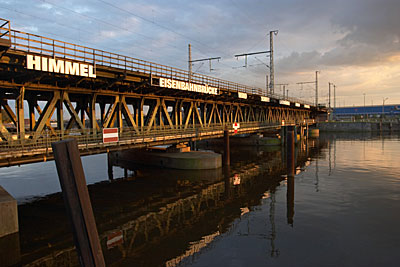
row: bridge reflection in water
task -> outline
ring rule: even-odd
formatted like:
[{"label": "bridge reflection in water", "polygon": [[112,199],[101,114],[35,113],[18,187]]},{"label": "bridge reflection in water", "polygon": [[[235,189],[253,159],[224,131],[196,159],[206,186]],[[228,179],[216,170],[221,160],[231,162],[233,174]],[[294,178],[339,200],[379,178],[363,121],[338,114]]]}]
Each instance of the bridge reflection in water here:
[{"label": "bridge reflection in water", "polygon": [[[137,175],[123,179],[116,179],[112,182],[102,182],[89,186],[90,193],[100,236],[101,243],[107,263],[128,266],[175,266],[181,262],[191,261],[192,255],[199,253],[222,234],[230,230],[234,221],[264,201],[270,201],[270,233],[265,233],[270,242],[270,256],[277,256],[280,249],[275,247],[275,240],[280,236],[276,231],[274,217],[275,210],[274,201],[274,191],[282,184],[288,183],[287,211],[288,223],[293,225],[294,217],[294,183],[286,178],[286,162],[280,147],[239,147],[232,151],[232,168],[213,170],[211,174],[202,172],[136,168]],[[21,250],[22,263],[28,266],[69,266],[78,264],[76,255],[61,198],[61,194],[57,193],[36,201],[19,206]],[[296,170],[304,169],[311,159],[324,144],[309,140],[309,144],[303,143],[296,148]]]}]

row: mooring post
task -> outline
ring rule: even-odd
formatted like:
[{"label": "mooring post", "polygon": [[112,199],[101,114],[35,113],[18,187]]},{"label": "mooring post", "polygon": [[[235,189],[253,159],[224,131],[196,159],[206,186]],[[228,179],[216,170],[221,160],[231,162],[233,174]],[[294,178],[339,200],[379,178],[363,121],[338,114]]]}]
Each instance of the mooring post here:
[{"label": "mooring post", "polygon": [[281,145],[285,145],[286,141],[286,130],[287,126],[283,126],[282,124],[281,129],[281,134],[280,132],[281,138]]},{"label": "mooring post", "polygon": [[294,211],[294,186],[295,164],[295,136],[294,126],[288,126],[286,134],[286,152],[287,174],[287,220],[288,224],[293,225]]},{"label": "mooring post", "polygon": [[307,122],[306,127],[306,135],[305,136],[307,140],[309,137],[309,126]]},{"label": "mooring post", "polygon": [[224,164],[225,166],[229,166],[230,164],[230,154],[229,137],[229,131],[227,127],[225,127],[224,130]]},{"label": "mooring post", "polygon": [[294,126],[287,126],[286,139],[286,146],[287,164],[287,168],[288,176],[294,176],[295,166],[294,159],[295,161],[295,137]]},{"label": "mooring post", "polygon": [[99,240],[98,233],[95,221],[81,161],[76,139],[68,139],[58,142],[52,143],[53,153],[62,190],[64,201],[69,219],[73,228],[73,234],[79,261],[81,266],[105,266],[103,255]]}]

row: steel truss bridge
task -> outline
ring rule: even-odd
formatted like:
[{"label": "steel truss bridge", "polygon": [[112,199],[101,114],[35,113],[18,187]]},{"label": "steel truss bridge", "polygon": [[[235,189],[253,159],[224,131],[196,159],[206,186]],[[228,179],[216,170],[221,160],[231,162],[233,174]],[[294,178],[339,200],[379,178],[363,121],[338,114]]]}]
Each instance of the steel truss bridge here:
[{"label": "steel truss bridge", "polygon": [[[0,19],[0,154],[0,167],[52,159],[51,142],[73,137],[77,139],[82,155],[107,152],[113,150],[164,144],[170,144],[201,139],[221,137],[225,128],[233,132],[232,123],[240,123],[239,133],[253,133],[279,127],[283,121],[299,124],[309,123],[321,110],[302,100],[270,94],[264,89],[252,87],[134,58],[11,29],[9,21]],[[102,138],[102,128],[119,127],[119,142],[104,145]],[[188,90],[190,84],[206,86],[216,88],[218,94],[210,94]],[[174,83],[183,83],[184,90],[169,88],[160,86],[160,78],[169,79]],[[47,62],[39,61],[28,63],[30,55],[31,59],[45,58]],[[95,77],[88,75],[88,66],[93,68]],[[70,64],[69,75],[66,63]]]}]

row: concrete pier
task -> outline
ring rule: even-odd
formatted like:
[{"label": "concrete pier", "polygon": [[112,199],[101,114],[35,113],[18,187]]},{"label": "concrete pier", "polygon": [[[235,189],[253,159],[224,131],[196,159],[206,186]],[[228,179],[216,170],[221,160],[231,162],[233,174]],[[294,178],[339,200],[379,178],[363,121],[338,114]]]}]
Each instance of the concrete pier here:
[{"label": "concrete pier", "polygon": [[309,129],[310,132],[309,137],[314,138],[318,138],[319,136],[319,129]]},{"label": "concrete pier", "polygon": [[0,186],[0,238],[5,236],[11,234],[15,233],[19,231],[18,225],[17,202],[9,193]]},{"label": "concrete pier", "polygon": [[137,164],[167,168],[173,169],[190,170],[213,169],[222,168],[222,158],[220,154],[214,152],[204,151],[178,152],[155,151],[137,150],[124,150],[126,151],[114,152],[113,153],[118,154],[118,160],[124,161],[125,163],[132,162],[133,164]]}]

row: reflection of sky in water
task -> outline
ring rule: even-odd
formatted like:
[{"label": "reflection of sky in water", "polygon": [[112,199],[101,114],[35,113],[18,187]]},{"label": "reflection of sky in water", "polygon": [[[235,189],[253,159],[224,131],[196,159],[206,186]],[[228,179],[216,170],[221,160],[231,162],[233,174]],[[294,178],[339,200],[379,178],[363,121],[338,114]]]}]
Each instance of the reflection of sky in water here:
[{"label": "reflection of sky in water", "polygon": [[[41,196],[61,191],[54,160],[48,162],[36,163],[25,165],[0,168],[0,185],[4,188],[14,197],[20,202],[25,199],[37,196]],[[96,183],[97,182],[108,179],[107,168],[107,154],[99,154],[90,156],[82,157],[82,161],[84,169],[86,180],[88,184]],[[123,176],[123,170],[114,166],[114,177],[119,177]]]},{"label": "reflection of sky in water", "polygon": [[[400,191],[398,163],[398,153],[400,149],[400,141],[393,139],[380,140],[352,141],[339,140],[322,149],[318,155],[318,161],[313,157],[293,180],[285,175],[275,191],[267,191],[259,195],[260,201],[249,203],[245,201],[241,204],[234,221],[227,222],[229,230],[220,232],[211,231],[203,234],[203,238],[198,238],[186,244],[186,249],[166,260],[166,266],[184,265],[205,266],[384,266],[397,266],[400,237],[398,233],[400,201]],[[19,200],[31,196],[52,193],[60,190],[54,162],[48,162],[0,169],[0,184]],[[107,161],[106,154],[82,157],[87,183],[93,183],[107,179]],[[245,179],[237,179],[233,176],[230,184],[236,190],[240,190]],[[294,188],[294,204],[288,205],[288,188]],[[122,168],[114,168],[115,177],[123,176]],[[160,177],[159,171],[149,169],[150,175]],[[169,245],[173,246],[177,240],[171,238]],[[293,215],[293,221],[288,219],[289,214]],[[156,243],[153,251],[159,250]],[[256,200],[258,196],[248,196]],[[231,212],[226,209],[227,215]],[[288,212],[289,205],[292,210]]]},{"label": "reflection of sky in water", "polygon": [[318,163],[313,159],[310,166],[295,177],[294,221],[292,227],[287,220],[287,182],[282,182],[273,195],[275,200],[271,196],[272,192],[266,192],[260,204],[254,207],[233,222],[230,230],[224,233],[188,265],[193,266],[398,266],[398,247],[400,243],[400,237],[398,233],[400,201],[400,176],[398,155],[400,150],[400,141],[393,139],[386,140],[344,141],[331,142],[330,147],[322,150],[319,155]]}]

